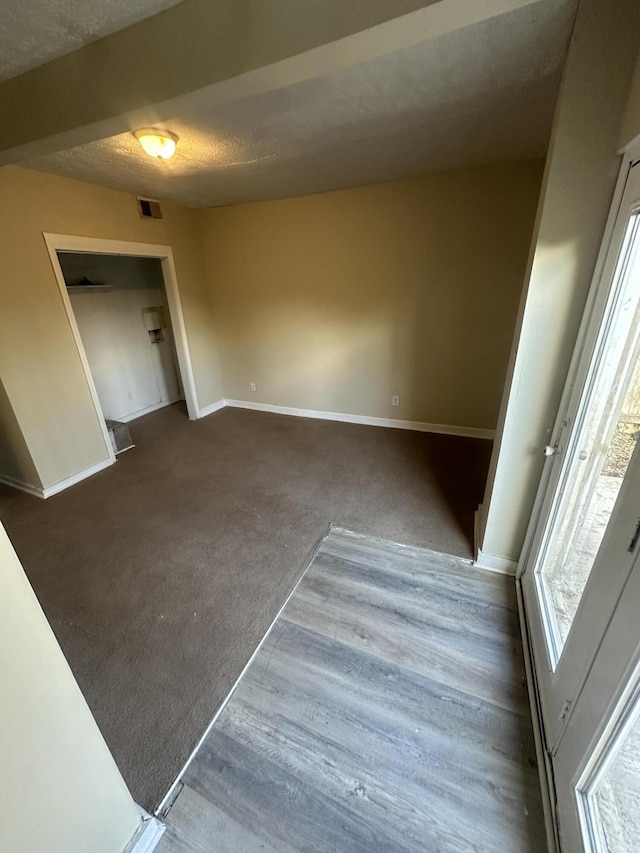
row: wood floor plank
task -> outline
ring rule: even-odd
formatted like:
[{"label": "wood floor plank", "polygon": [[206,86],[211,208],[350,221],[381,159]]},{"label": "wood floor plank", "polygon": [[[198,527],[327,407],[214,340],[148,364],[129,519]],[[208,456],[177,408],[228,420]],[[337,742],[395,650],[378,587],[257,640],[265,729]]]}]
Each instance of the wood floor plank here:
[{"label": "wood floor plank", "polygon": [[171,824],[164,833],[156,850],[165,853],[217,853],[214,847],[204,846],[193,839],[177,825]]},{"label": "wood floor plank", "polygon": [[[415,749],[423,736],[427,748],[442,754],[442,761],[451,760],[453,770],[462,751],[468,768],[477,760],[481,771],[495,758],[504,763],[512,761],[519,767],[522,753],[534,756],[530,721],[470,695],[398,667],[378,658],[325,638],[282,620],[250,669],[250,677],[241,683],[220,719],[222,729],[236,702],[252,703],[275,714],[284,708],[295,720],[311,716],[307,724],[312,725],[314,712],[323,711],[333,733],[344,730],[344,745],[354,738],[380,756],[388,750],[392,760],[404,761],[405,733],[410,733],[409,749]],[[295,666],[295,680],[290,676]]]},{"label": "wood floor plank", "polygon": [[[424,673],[426,666],[436,666],[440,671],[440,681],[451,684],[458,670],[458,681],[472,693],[474,675],[479,696],[495,693],[497,688],[512,696],[511,705],[519,708],[522,695],[522,680],[524,673],[520,644],[507,641],[496,632],[467,618],[465,632],[460,632],[459,623],[452,614],[438,612],[437,607],[415,604],[406,606],[401,618],[391,603],[384,600],[384,594],[368,594],[367,590],[346,589],[340,598],[326,596],[324,583],[304,585],[286,610],[285,618],[289,621],[328,637],[360,647],[398,664]],[[358,616],[352,615],[351,606],[360,595]],[[497,671],[501,677],[494,678]]]},{"label": "wood floor plank", "polygon": [[[390,743],[378,732],[368,729],[365,737],[355,730],[350,717],[341,725],[320,710],[310,726],[289,714],[285,717],[257,711],[255,706],[234,703],[233,712],[224,721],[223,731],[243,743],[254,752],[267,758],[306,784],[318,788],[348,809],[363,813],[372,826],[383,826],[398,850],[422,850],[427,840],[432,844],[438,841],[442,849],[485,850],[489,841],[501,849],[507,849],[516,823],[523,834],[529,819],[525,811],[516,814],[509,826],[502,824],[503,812],[512,808],[513,793],[523,796],[519,767],[512,766],[509,773],[499,760],[477,772],[477,761],[468,766],[466,749],[444,742],[426,744],[422,733],[405,732],[405,736]],[[451,821],[452,811],[456,811],[464,794],[464,812]],[[531,788],[528,798],[534,803],[538,790]],[[492,772],[495,778],[500,774],[500,785],[490,782]],[[273,747],[275,742],[286,743],[286,750]],[[355,748],[354,737],[359,739]]]},{"label": "wood floor plank", "polygon": [[[528,714],[528,707],[521,702],[525,693],[523,660],[520,641],[494,627],[497,622],[512,624],[511,612],[496,612],[496,605],[479,608],[468,606],[467,600],[451,600],[416,582],[404,588],[398,583],[377,584],[375,574],[363,577],[341,570],[342,564],[331,559],[328,572],[326,558],[318,563],[316,572],[304,579],[283,613],[283,618],[316,632],[369,651],[420,673],[427,670],[441,682],[464,689],[479,697]],[[460,631],[460,621],[465,623],[465,631]]]},{"label": "wood floor plank", "polygon": [[437,609],[446,612],[455,605],[455,612],[460,613],[460,608],[464,608],[468,618],[491,622],[494,631],[512,635],[517,624],[517,614],[512,607],[512,597],[509,588],[495,588],[493,584],[478,586],[476,581],[475,589],[484,591],[480,597],[475,590],[467,588],[466,575],[454,578],[448,570],[444,575],[439,571],[423,568],[399,559],[380,560],[377,564],[371,561],[365,563],[353,553],[335,553],[322,549],[314,562],[314,571],[303,578],[302,584],[309,584],[323,577],[337,584],[356,584],[385,593],[389,592],[398,597],[398,606],[423,598],[422,604],[428,607],[432,599],[438,599]]},{"label": "wood floor plank", "polygon": [[[225,812],[218,808],[209,800],[190,787],[186,785],[171,810],[171,819],[169,830],[179,827],[180,834],[178,843],[192,845],[194,851],[210,853],[236,853],[243,850],[256,850],[262,853],[292,853],[291,848],[279,845],[276,849],[260,838],[245,826],[240,825]],[[191,853],[191,847],[185,846],[185,853]]]},{"label": "wood floor plank", "polygon": [[424,549],[400,545],[345,532],[341,533],[332,527],[322,545],[322,555],[331,555],[349,561],[356,566],[386,569],[390,567],[397,571],[415,572],[434,579],[443,589],[449,589],[463,596],[474,597],[480,601],[502,604],[517,613],[517,602],[513,584],[506,583],[503,576],[473,567],[471,562],[455,556],[443,555]]},{"label": "wood floor plank", "polygon": [[532,731],[526,693],[511,579],[473,571],[461,560],[360,536],[333,528],[183,778],[184,788],[168,817],[167,848],[158,853],[232,851],[347,853],[397,851],[538,853],[546,848]]},{"label": "wood floor plank", "polygon": [[391,851],[395,849],[383,828],[369,823],[361,816],[349,812],[342,803],[284,770],[249,748],[218,730],[202,749],[202,760],[196,773],[189,773],[188,785],[220,808],[234,815],[236,821],[251,826],[254,833],[270,839],[279,848],[284,845],[290,848],[313,851],[348,850],[354,853],[368,853],[372,850]]}]

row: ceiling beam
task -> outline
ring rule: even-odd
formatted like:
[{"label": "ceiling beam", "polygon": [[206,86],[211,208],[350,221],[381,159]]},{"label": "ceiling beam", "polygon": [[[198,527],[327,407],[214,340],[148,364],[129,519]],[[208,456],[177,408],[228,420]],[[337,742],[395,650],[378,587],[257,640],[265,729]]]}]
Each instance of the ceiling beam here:
[{"label": "ceiling beam", "polygon": [[537,0],[403,0],[218,0],[187,0],[168,10],[0,84],[0,166],[111,136],[142,125],[168,121],[177,115],[179,106],[220,103],[265,91],[361,62],[528,5],[534,5]]}]

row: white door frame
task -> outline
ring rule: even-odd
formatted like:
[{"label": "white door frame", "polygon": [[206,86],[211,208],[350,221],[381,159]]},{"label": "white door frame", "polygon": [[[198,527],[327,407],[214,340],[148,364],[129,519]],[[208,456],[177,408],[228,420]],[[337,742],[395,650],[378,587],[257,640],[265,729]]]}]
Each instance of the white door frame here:
[{"label": "white door frame", "polygon": [[555,761],[558,789],[564,792],[564,796],[558,799],[558,818],[566,850],[577,850],[583,847],[584,828],[594,850],[602,849],[597,839],[597,829],[587,818],[585,795],[595,788],[608,763],[615,757],[616,748],[634,723],[637,712],[640,677],[640,642],[638,636],[637,603],[640,593],[640,560],[637,553],[634,565],[604,636],[559,748]]},{"label": "white door frame", "polygon": [[[607,294],[602,282],[605,263],[611,249],[615,226],[633,160],[629,155],[624,157],[620,169],[591,284],[556,420],[549,441],[551,447],[562,450],[561,440],[567,427],[566,415],[577,385],[585,380],[588,367],[584,354],[593,348],[598,330],[592,319],[596,311],[602,310]],[[538,549],[542,535],[540,521],[550,515],[555,483],[550,483],[552,472],[558,477],[558,453],[546,457],[536,497],[516,572],[516,578],[520,578],[529,567],[532,553]]]},{"label": "white door frame", "polygon": [[43,234],[63,303],[103,434],[109,458],[116,461],[89,364],[68,293],[66,284],[57,252],[72,252],[121,256],[129,256],[159,259],[161,264],[178,363],[189,419],[196,420],[199,415],[199,409],[192,366],[171,246],[48,233]]},{"label": "white door frame", "polygon": [[534,644],[540,649],[541,644],[532,642],[531,601],[525,601],[523,586],[526,580],[531,580],[529,573],[533,572],[535,556],[541,547],[543,535],[543,519],[548,520],[551,514],[555,487],[559,477],[564,435],[569,425],[567,415],[573,396],[586,378],[587,364],[586,354],[594,347],[597,332],[592,318],[601,310],[605,295],[602,281],[606,261],[612,247],[614,232],[630,170],[640,159],[640,143],[636,142],[624,151],[612,202],[583,315],[582,321],[553,431],[548,444],[561,452],[547,457],[542,473],[528,528],[516,573],[519,611],[524,642],[530,698],[547,826],[547,838],[550,850],[558,850],[558,831],[555,798],[555,784],[543,714],[538,671],[542,668],[554,670],[546,648],[541,654],[534,654]]}]

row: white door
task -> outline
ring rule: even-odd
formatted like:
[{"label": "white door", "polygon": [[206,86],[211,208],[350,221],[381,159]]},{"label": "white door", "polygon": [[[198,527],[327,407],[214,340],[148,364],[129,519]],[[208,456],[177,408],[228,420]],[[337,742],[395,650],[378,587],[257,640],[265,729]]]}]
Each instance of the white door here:
[{"label": "white door", "polygon": [[[596,291],[592,294],[552,444],[543,450],[547,455],[538,515],[529,536],[521,567],[521,581],[547,748],[555,778],[559,816],[573,814],[571,807],[578,796],[558,767],[568,756],[562,741],[577,724],[579,700],[634,566],[640,520],[640,461],[633,454],[640,425],[640,165],[630,169]],[[606,849],[585,842],[585,849]],[[567,851],[580,850],[581,846],[564,846]]]},{"label": "white door", "polygon": [[[587,850],[602,853],[637,853],[640,849],[640,629],[638,607],[640,600],[640,559],[636,559],[631,573],[616,607],[553,760],[556,786],[558,792],[557,811],[563,849],[567,851]],[[635,477],[640,477],[640,465],[636,465]]]}]

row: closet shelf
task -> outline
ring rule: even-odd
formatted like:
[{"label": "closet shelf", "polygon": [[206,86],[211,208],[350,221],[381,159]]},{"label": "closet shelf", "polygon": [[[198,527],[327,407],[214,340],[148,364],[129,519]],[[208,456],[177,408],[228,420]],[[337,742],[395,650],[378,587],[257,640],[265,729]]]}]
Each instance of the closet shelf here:
[{"label": "closet shelf", "polygon": [[112,285],[95,285],[67,285],[67,291],[76,293],[80,292],[84,293],[97,292],[108,292],[114,289]]}]

